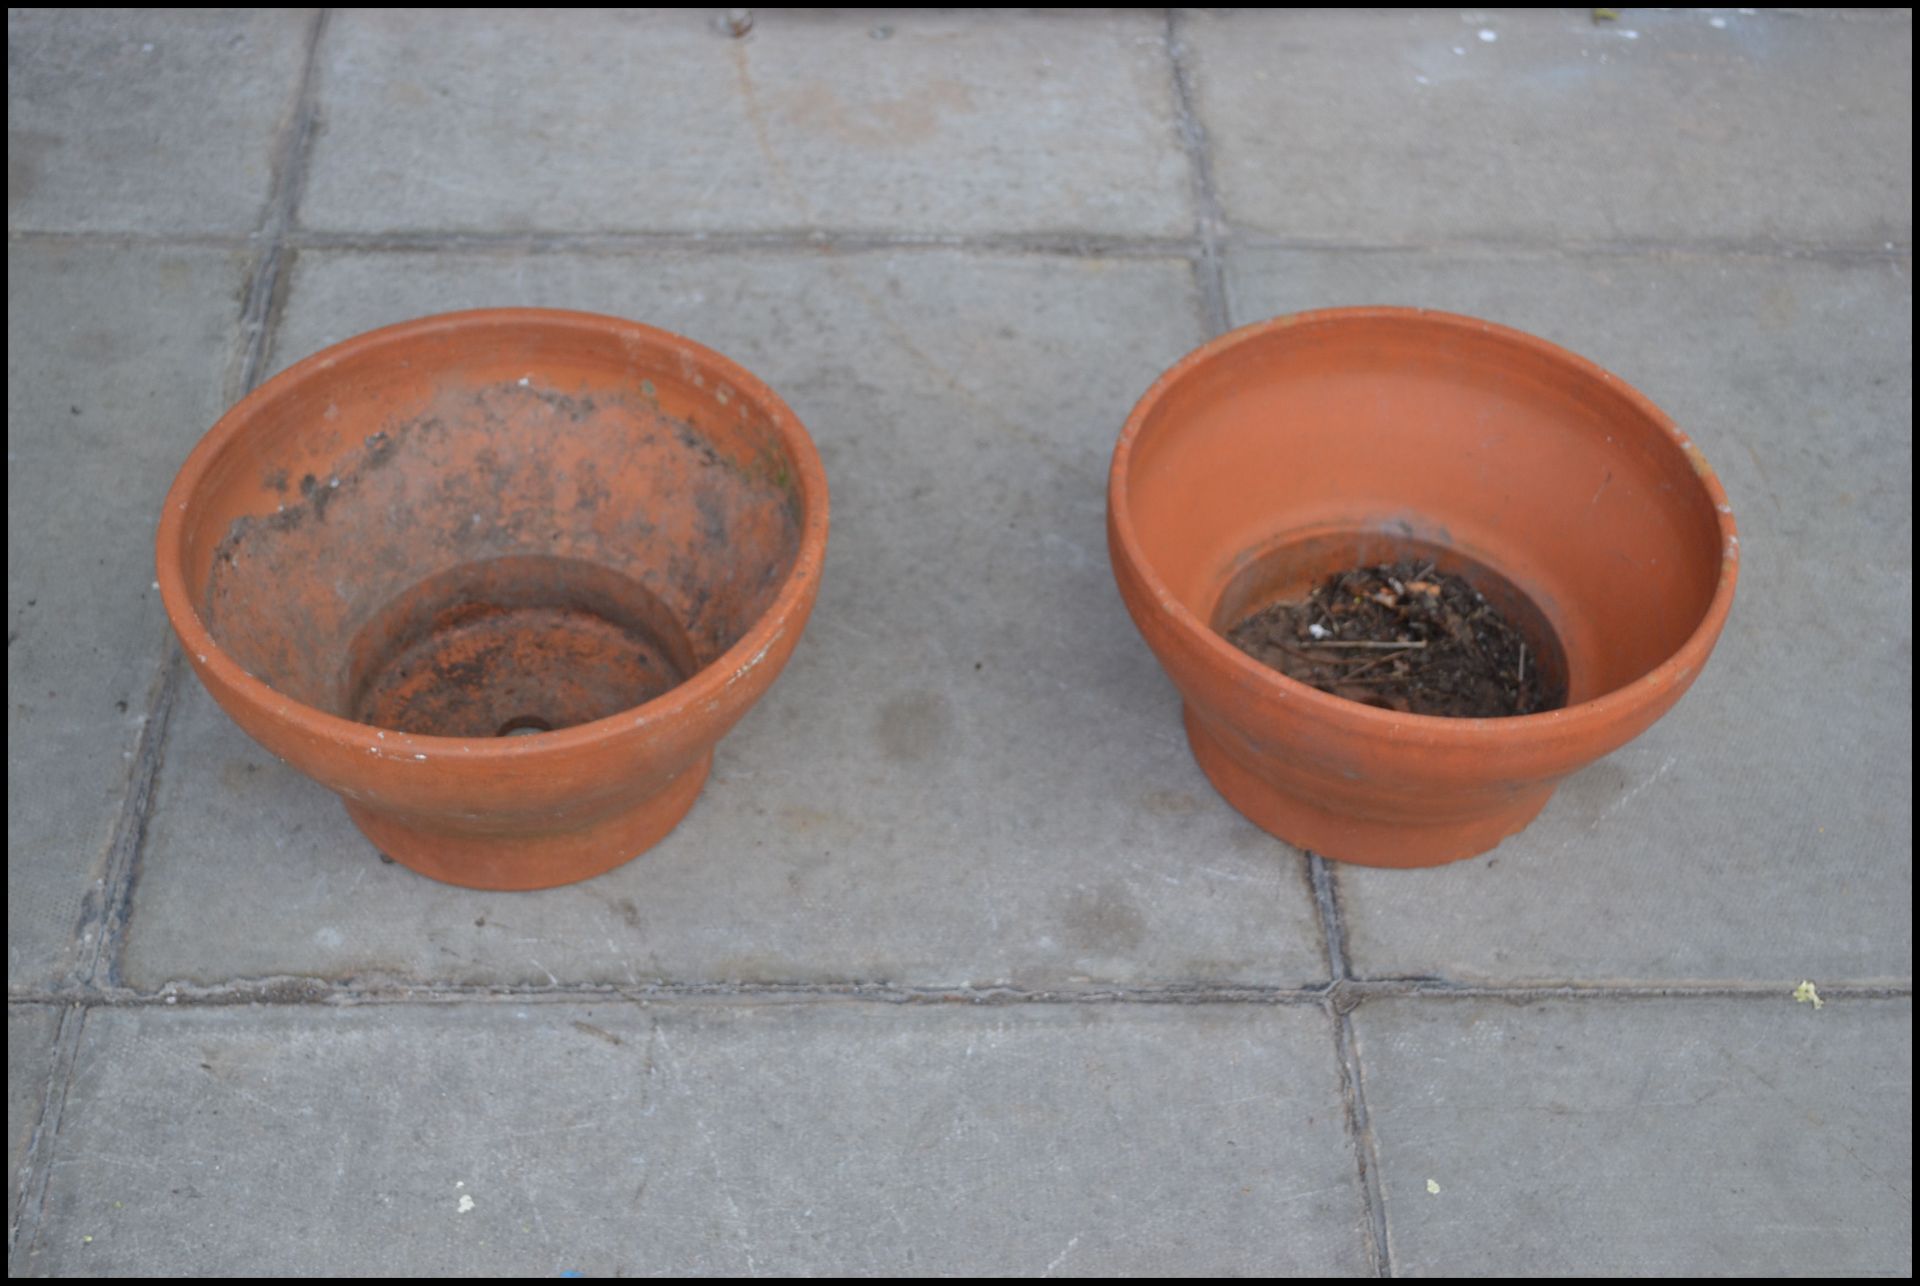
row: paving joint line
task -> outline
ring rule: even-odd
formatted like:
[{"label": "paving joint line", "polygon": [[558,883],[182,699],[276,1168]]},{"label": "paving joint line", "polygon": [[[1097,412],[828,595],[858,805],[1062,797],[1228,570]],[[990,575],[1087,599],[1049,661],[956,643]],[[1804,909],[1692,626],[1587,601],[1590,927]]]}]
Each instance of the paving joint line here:
[{"label": "paving joint line", "polygon": [[51,1053],[38,1116],[21,1160],[18,1188],[10,1220],[8,1253],[10,1277],[24,1275],[13,1262],[24,1230],[28,1254],[36,1253],[49,1190],[53,1139],[58,1132],[64,1111],[82,1031],[88,1015],[86,1006],[73,1002],[63,1010]]},{"label": "paving joint line", "polygon": [[306,52],[290,121],[278,148],[273,168],[274,184],[261,230],[264,247],[251,278],[241,317],[241,355],[239,369],[231,375],[227,392],[229,405],[257,385],[265,366],[268,348],[285,302],[289,235],[294,226],[309,166],[318,111],[319,54],[331,11],[322,8],[315,13],[308,30]]},{"label": "paving joint line", "polygon": [[143,853],[155,795],[164,760],[164,748],[184,669],[178,650],[169,643],[135,751],[133,777],[119,815],[103,879],[97,924],[90,953],[77,973],[83,985],[92,988],[103,982],[112,987],[119,983],[119,957]]},{"label": "paving joint line", "polygon": [[612,254],[657,252],[682,254],[930,252],[950,251],[1094,258],[1180,258],[1192,253],[1191,238],[1080,233],[1071,231],[964,234],[806,230],[755,232],[707,232],[671,229],[642,231],[520,232],[354,232],[298,230],[288,240],[299,249],[340,252],[495,252]]},{"label": "paving joint line", "polygon": [[[351,231],[287,227],[280,240],[287,249],[323,252],[596,254],[889,253],[920,251],[1095,258],[1192,258],[1200,246],[1196,237],[1064,232],[957,233],[802,229],[762,231],[705,231],[689,229],[548,231]],[[1222,257],[1235,252],[1274,252],[1549,258],[1676,258],[1691,257],[1846,262],[1890,262],[1912,257],[1911,242],[1867,243],[1645,238],[1590,241],[1464,238],[1428,241],[1377,241],[1300,237],[1233,231],[1221,224],[1213,241]],[[8,232],[9,243],[128,248],[165,247],[246,250],[264,245],[266,232],[16,229]]]},{"label": "paving joint line", "polygon": [[102,248],[117,249],[142,247],[244,250],[261,244],[261,235],[258,230],[232,233],[186,230],[111,230],[9,229],[7,237],[9,245],[48,245],[98,249]]},{"label": "paving joint line", "polygon": [[1196,284],[1201,296],[1202,319],[1210,338],[1226,333],[1233,326],[1221,246],[1227,227],[1217,194],[1205,129],[1199,118],[1192,72],[1187,63],[1181,16],[1177,9],[1169,9],[1165,21],[1164,41],[1169,62],[1174,93],[1175,123],[1188,161],[1194,206],[1196,253],[1192,263]]},{"label": "paving joint line", "polygon": [[1462,238],[1425,241],[1379,241],[1283,236],[1244,232],[1225,237],[1223,244],[1228,251],[1280,253],[1341,253],[1361,255],[1424,255],[1436,257],[1533,258],[1726,258],[1852,262],[1891,262],[1911,256],[1911,242],[1855,243],[1760,241],[1720,238],[1683,239],[1633,238],[1607,240],[1530,240],[1523,237],[1495,239]]},{"label": "paving joint line", "polygon": [[1352,977],[1343,918],[1341,914],[1334,875],[1327,860],[1317,853],[1308,852],[1306,868],[1327,955],[1330,979],[1336,986]]},{"label": "paving joint line", "polygon": [[1313,898],[1324,941],[1330,976],[1324,1007],[1330,1022],[1336,1063],[1340,1076],[1342,1097],[1366,1223],[1369,1260],[1377,1276],[1392,1277],[1384,1199],[1379,1180],[1380,1157],[1371,1127],[1362,1067],[1351,1017],[1354,1008],[1379,990],[1353,978],[1336,879],[1329,860],[1309,850],[1306,862]]},{"label": "paving joint line", "polygon": [[1366,1222],[1369,1259],[1377,1276],[1393,1277],[1384,1195],[1381,1189],[1379,1149],[1372,1129],[1364,1088],[1364,1076],[1351,1016],[1352,1006],[1342,1007],[1339,997],[1330,997],[1324,1008],[1332,1026],[1335,1057]]},{"label": "paving joint line", "polygon": [[[1791,999],[1794,983],[1738,984],[1458,984],[1435,978],[1343,979],[1286,986],[1213,984],[1115,985],[1071,988],[1027,988],[1012,986],[919,986],[873,981],[809,982],[749,982],[724,981],[539,985],[418,982],[378,978],[342,981],[282,974],[206,985],[174,983],[147,991],[124,986],[85,986],[9,994],[9,1005],[75,1005],[89,1008],[200,1007],[247,1005],[439,1004],[486,1000],[533,1003],[702,1001],[715,1000],[854,1001],[911,1004],[1215,1004],[1324,1005],[1343,1015],[1372,1000],[1498,1000],[1521,1004],[1552,1000],[1589,1001],[1727,1000],[1775,1003]],[[1836,984],[1822,985],[1822,999],[1835,1001],[1912,999],[1912,985]]]}]

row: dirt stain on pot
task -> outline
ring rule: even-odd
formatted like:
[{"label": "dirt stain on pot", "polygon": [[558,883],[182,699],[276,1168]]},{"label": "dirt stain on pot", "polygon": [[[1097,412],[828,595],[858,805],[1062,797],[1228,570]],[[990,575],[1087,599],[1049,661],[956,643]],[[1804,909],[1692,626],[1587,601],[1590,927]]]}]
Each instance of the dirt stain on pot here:
[{"label": "dirt stain on pot", "polygon": [[550,388],[521,377],[447,387],[341,440],[318,428],[304,457],[263,461],[256,497],[266,510],[234,519],[214,552],[203,612],[216,637],[251,673],[296,699],[357,722],[418,734],[460,737],[537,736],[633,710],[670,690],[726,650],[772,601],[798,546],[801,523],[793,498],[765,468],[769,430],[743,414],[704,429],[644,398]]}]

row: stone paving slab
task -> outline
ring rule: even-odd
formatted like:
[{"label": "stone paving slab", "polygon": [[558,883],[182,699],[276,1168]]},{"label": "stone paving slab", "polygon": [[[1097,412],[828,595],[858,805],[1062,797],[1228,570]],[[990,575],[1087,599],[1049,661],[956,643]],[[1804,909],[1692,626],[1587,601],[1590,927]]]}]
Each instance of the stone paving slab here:
[{"label": "stone paving slab", "polygon": [[1326,977],[1325,958],[1301,856],[1218,805],[1183,743],[1174,696],[1119,604],[1104,550],[1104,471],[1124,413],[1154,375],[1201,338],[1187,263],[916,252],[848,256],[300,255],[275,363],[389,320],[483,302],[565,303],[644,318],[716,345],[768,380],[794,407],[821,446],[835,513],[821,598],[797,655],[768,697],[721,746],[708,790],[675,835],[635,863],[579,887],[514,896],[455,890],[380,864],[333,799],[260,752],[189,681],[170,737],[127,949],[125,980],[140,988],[282,974],[502,983],[696,981],[884,981],[917,985],[1235,982],[1285,985]]},{"label": "stone paving slab", "polygon": [[1400,1001],[1366,1005],[1354,1015],[1396,1276],[1909,1276],[1912,1270],[1912,1002],[1830,1000],[1818,1012],[1783,992],[1777,1000],[1660,1000],[1511,1003],[1496,1000]]},{"label": "stone paving slab", "polygon": [[10,990],[53,987],[90,951],[91,937],[73,942],[84,899],[98,885],[162,655],[166,627],[153,582],[153,533],[165,489],[181,459],[218,414],[221,384],[233,347],[246,262],[238,253],[217,250],[107,247],[20,241],[8,247],[8,954]]},{"label": "stone paving slab", "polygon": [[89,1016],[52,1172],[46,1237],[13,1265],[49,1275],[181,1274],[476,1275],[819,1274],[1330,1274],[1365,1270],[1365,1219],[1326,1017],[1313,1007],[764,1005],[602,1006],[503,1003],[436,1006],[126,1009]]},{"label": "stone paving slab", "polygon": [[716,28],[718,10],[691,9],[635,14],[490,13],[482,23],[444,12],[357,11],[335,16],[322,46],[321,123],[301,223],[315,229],[359,231],[810,231],[817,228],[934,234],[1032,232],[1187,236],[1192,230],[1190,171],[1173,115],[1173,80],[1161,16],[1149,13],[992,15],[755,10],[753,32],[736,40]]},{"label": "stone paving slab", "polygon": [[60,1025],[60,1009],[54,1006],[9,1004],[7,1031],[9,1162],[10,1166],[9,1209],[18,1210],[21,1189],[22,1165],[33,1137],[40,1124],[42,1108],[47,1092],[55,1041]]},{"label": "stone paving slab", "polygon": [[303,10],[104,12],[66,9],[8,11],[8,230],[240,234],[255,230],[268,199],[278,138],[291,117],[311,19]]},{"label": "stone paving slab", "polygon": [[1213,170],[1228,221],[1237,229],[1297,239],[1341,242],[1729,240],[1909,244],[1912,233],[1912,30],[1910,14],[1856,22],[1734,11],[1628,11],[1619,23],[1596,23],[1583,9],[1514,12],[1406,11],[1305,14],[1270,11],[1186,15],[1182,31],[1195,71],[1197,110],[1213,150]]},{"label": "stone paving slab", "polygon": [[1726,485],[1742,532],[1742,574],[1734,611],[1709,666],[1681,704],[1640,740],[1568,781],[1531,828],[1486,857],[1422,872],[1336,867],[1354,970],[1365,976],[1441,975],[1463,981],[1910,980],[1912,975],[1912,278],[1909,258],[1827,260],[1246,252],[1229,259],[1236,321],[1332,304],[1409,303],[1483,316],[1539,334],[1597,361],[1650,395],[1698,442]]}]

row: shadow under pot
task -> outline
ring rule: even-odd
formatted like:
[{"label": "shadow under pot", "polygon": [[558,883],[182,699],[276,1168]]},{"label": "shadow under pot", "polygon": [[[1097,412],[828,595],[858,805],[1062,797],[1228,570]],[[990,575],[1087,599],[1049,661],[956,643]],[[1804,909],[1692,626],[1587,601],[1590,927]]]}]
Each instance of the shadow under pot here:
[{"label": "shadow under pot", "polygon": [[690,809],[708,773],[715,744],[773,682],[798,640],[816,596],[828,523],[826,478],[807,432],[774,392],[727,358],[673,334],[621,319],[550,310],[498,309],[430,317],[362,335],[307,359],[266,383],[227,413],[192,452],[166,499],[156,550],[163,603],[197,675],[230,717],[268,750],[343,797],[351,818],[383,853],[433,878],[478,888],[529,889],[578,881],[626,862],[662,838]]},{"label": "shadow under pot", "polygon": [[[1156,382],[1131,413],[1112,459],[1108,498],[1109,553],[1126,607],[1183,698],[1188,740],[1202,769],[1231,804],[1271,834],[1334,859],[1384,866],[1429,866],[1483,853],[1527,826],[1563,777],[1632,740],[1672,707],[1698,675],[1725,624],[1737,578],[1739,545],[1726,495],[1696,446],[1643,395],[1592,363],[1530,335],[1471,318],[1407,308],[1349,308],[1296,314],[1240,329],[1190,354]],[[1224,637],[1234,625],[1274,603],[1296,602],[1343,571],[1407,563],[1460,577],[1511,624],[1559,707],[1511,717],[1447,718],[1386,708],[1320,691],[1254,659]]]}]

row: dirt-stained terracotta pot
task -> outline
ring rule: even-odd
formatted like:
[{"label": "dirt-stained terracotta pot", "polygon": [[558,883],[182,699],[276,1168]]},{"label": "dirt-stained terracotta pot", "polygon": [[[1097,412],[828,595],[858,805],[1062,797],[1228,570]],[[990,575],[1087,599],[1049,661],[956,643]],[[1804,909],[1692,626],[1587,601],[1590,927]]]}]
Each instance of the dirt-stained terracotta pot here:
[{"label": "dirt-stained terracotta pot", "polygon": [[230,717],[271,752],[342,796],[353,819],[382,852],[431,877],[473,887],[522,890],[583,880],[627,861],[663,837],[694,804],[719,739],[768,688],[794,649],[816,596],[828,529],[827,483],[812,441],[788,407],[756,377],[712,350],[644,324],[580,313],[502,308],[427,318],[364,334],[309,358],[269,381],[225,414],[190,455],[166,499],[156,547],[163,603],[196,673]]},{"label": "dirt-stained terracotta pot", "polygon": [[[1540,339],[1476,319],[1404,308],[1354,308],[1301,313],[1240,329],[1190,354],[1149,389],[1126,422],[1111,465],[1108,502],[1110,556],[1126,606],[1183,697],[1189,742],[1203,770],[1233,806],[1272,834],[1332,858],[1382,866],[1433,865],[1482,853],[1527,826],[1564,776],[1625,744],[1666,712],[1700,674],[1734,598],[1739,549],[1730,505],[1701,453],[1648,398],[1593,364]],[[1526,632],[1569,688],[1566,708],[1509,719],[1451,719],[1398,713],[1325,694],[1262,666],[1218,632],[1274,601],[1297,598],[1334,571],[1406,555],[1425,556],[1467,578]]]}]

